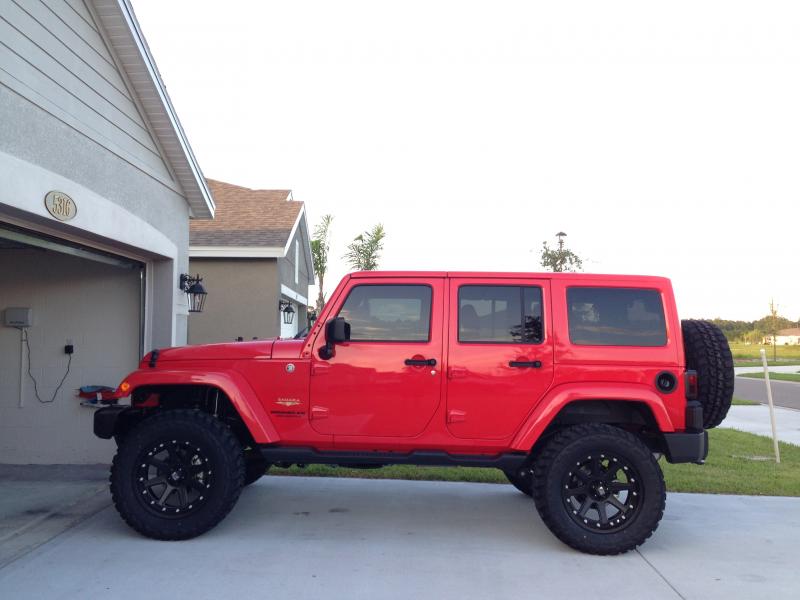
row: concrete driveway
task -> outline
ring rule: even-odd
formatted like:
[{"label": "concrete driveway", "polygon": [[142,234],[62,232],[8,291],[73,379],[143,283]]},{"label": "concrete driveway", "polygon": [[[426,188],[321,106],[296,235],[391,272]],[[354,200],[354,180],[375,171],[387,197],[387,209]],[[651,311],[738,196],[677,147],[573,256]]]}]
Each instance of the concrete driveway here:
[{"label": "concrete driveway", "polygon": [[[768,406],[764,405],[749,406],[739,405],[732,406],[720,427],[734,429],[772,438],[771,424]],[[783,442],[800,445],[800,410],[789,409],[775,406],[774,410],[775,414],[777,438]]]},{"label": "concrete driveway", "polygon": [[641,550],[618,557],[597,557],[580,554],[562,545],[542,525],[530,500],[508,485],[315,478],[267,477],[244,491],[236,508],[222,524],[201,538],[175,543],[150,541],[133,533],[109,507],[0,570],[0,597],[5,598],[176,598],[403,598],[567,598],[590,597],[639,598],[795,598],[800,584],[796,553],[800,530],[800,499],[671,494],[660,528]]}]

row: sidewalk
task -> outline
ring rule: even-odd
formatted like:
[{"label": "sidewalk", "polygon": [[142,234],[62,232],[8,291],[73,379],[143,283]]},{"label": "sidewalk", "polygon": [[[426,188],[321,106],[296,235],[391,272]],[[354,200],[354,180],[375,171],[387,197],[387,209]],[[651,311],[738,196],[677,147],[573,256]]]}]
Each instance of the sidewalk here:
[{"label": "sidewalk", "polygon": [[[769,373],[800,373],[800,365],[786,366],[782,365],[780,366],[772,366],[768,367]],[[756,366],[738,367],[734,367],[734,371],[736,375],[747,373],[763,373],[763,365],[754,365]]]},{"label": "sidewalk", "polygon": [[[765,436],[771,437],[771,429],[768,405],[746,406],[738,405],[731,407],[726,418],[720,426]],[[786,408],[775,407],[776,425],[779,440],[800,446],[800,411]]]}]

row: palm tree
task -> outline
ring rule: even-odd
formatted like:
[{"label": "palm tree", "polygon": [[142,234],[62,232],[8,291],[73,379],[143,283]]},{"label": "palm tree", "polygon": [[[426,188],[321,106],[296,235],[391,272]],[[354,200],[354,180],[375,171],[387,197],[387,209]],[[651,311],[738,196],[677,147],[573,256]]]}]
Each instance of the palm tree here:
[{"label": "palm tree", "polygon": [[385,236],[385,232],[382,224],[377,224],[370,230],[356,236],[353,241],[347,248],[348,250],[344,257],[350,267],[354,270],[377,270],[380,257],[380,253],[383,248],[383,240]]},{"label": "palm tree", "polygon": [[330,227],[333,219],[332,215],[328,214],[322,217],[321,222],[314,228],[314,237],[311,242],[311,249],[312,253],[313,267],[319,281],[319,291],[316,303],[317,315],[321,311],[325,303],[324,286],[324,278],[327,272],[328,264],[328,256],[330,248]]}]

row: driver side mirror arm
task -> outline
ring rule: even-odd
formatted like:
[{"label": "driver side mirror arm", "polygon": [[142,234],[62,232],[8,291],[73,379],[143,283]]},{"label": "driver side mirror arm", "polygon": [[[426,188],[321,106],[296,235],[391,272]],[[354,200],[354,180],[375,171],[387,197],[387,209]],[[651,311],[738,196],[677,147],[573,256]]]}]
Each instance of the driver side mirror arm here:
[{"label": "driver side mirror arm", "polygon": [[320,347],[319,352],[319,357],[323,360],[329,360],[333,357],[334,353],[334,344],[331,342],[326,340],[325,346]]},{"label": "driver side mirror arm", "polygon": [[343,317],[336,317],[327,322],[325,326],[325,345],[319,349],[319,357],[324,360],[328,360],[334,356],[335,343],[343,343],[350,340],[350,334],[351,330],[350,325]]}]

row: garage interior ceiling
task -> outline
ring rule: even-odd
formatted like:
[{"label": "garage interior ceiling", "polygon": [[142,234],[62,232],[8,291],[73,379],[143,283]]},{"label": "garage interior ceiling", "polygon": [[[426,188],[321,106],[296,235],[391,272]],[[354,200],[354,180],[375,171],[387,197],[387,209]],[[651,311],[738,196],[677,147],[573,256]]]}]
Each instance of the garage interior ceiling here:
[{"label": "garage interior ceiling", "polygon": [[108,254],[76,245],[72,245],[46,236],[32,234],[5,226],[0,226],[0,250],[31,248],[38,248],[70,255],[127,269],[140,269],[143,265],[139,262]]}]

